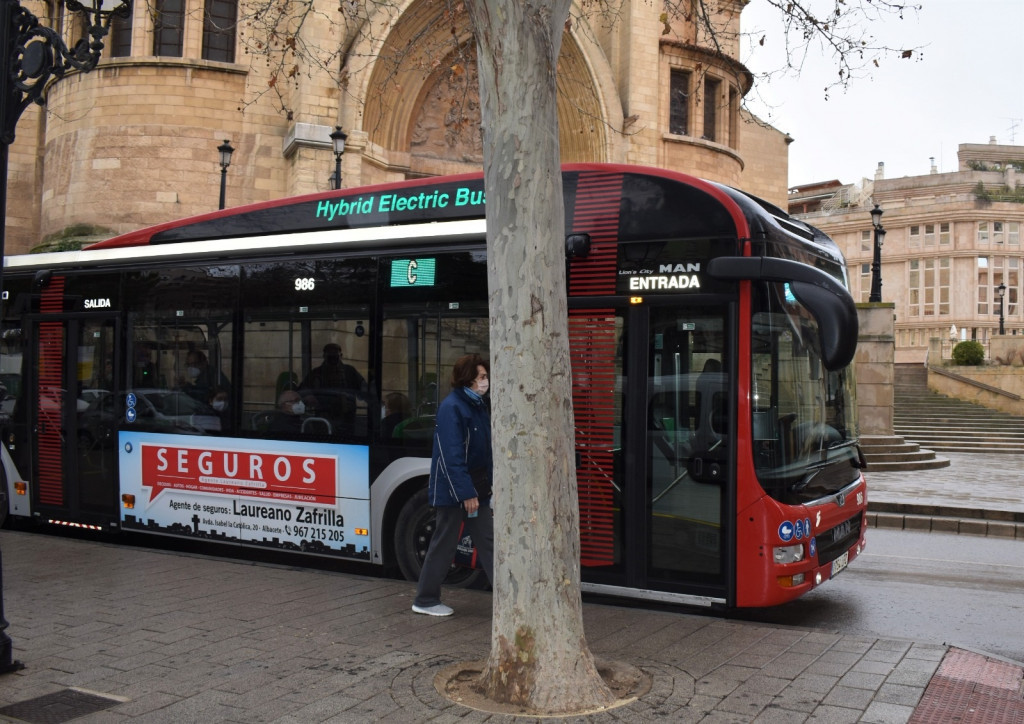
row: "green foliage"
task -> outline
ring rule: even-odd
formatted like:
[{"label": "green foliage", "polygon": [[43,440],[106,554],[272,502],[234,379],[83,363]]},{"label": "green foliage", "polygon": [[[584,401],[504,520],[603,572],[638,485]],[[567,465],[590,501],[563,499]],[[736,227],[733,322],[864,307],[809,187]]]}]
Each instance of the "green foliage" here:
[{"label": "green foliage", "polygon": [[980,181],[973,187],[973,192],[977,200],[984,203],[999,202],[1024,203],[1024,185],[1018,185],[1012,189],[1005,185],[995,188],[987,187]]},{"label": "green foliage", "polygon": [[41,243],[32,249],[30,253],[39,253],[61,251],[74,251],[101,240],[112,237],[114,233],[111,229],[83,223],[79,223],[70,225],[55,233],[46,236]]},{"label": "green foliage", "polygon": [[1002,171],[1011,167],[1018,172],[1024,172],[1024,160],[1010,160],[1003,162],[995,162],[991,164],[978,160],[969,160],[967,163],[968,168],[975,171]]},{"label": "green foliage", "polygon": [[979,342],[974,340],[969,340],[960,342],[953,348],[952,357],[955,364],[963,366],[977,366],[983,363],[985,354],[983,345]]}]

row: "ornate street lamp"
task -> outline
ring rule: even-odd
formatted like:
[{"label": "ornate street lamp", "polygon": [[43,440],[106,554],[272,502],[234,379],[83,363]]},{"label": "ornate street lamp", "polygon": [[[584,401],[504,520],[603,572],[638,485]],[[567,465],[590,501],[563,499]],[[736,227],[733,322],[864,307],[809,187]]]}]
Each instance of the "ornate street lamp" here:
[{"label": "ornate street lamp", "polygon": [[[86,35],[71,48],[67,47],[58,31],[40,24],[38,19],[19,4],[18,0],[0,0],[0,287],[2,287],[2,270],[6,224],[7,178],[9,147],[14,142],[16,125],[22,113],[31,103],[44,104],[46,91],[50,83],[61,78],[70,71],[89,72],[97,65],[113,17],[130,17],[132,0],[92,0],[88,6],[77,0],[64,0],[69,13],[82,13],[86,21]],[[8,624],[3,613],[2,553],[0,555],[0,674],[20,670],[24,665],[12,659],[12,642],[6,631]]]},{"label": "ornate street lamp", "polygon": [[39,24],[39,20],[14,0],[1,0],[0,5],[0,61],[3,65],[3,96],[0,100],[3,138],[4,145],[12,144],[17,120],[30,103],[44,104],[44,94],[51,80],[59,79],[72,70],[87,72],[95,68],[104,45],[102,40],[108,33],[113,16],[127,18],[131,13],[131,0],[94,0],[87,6],[78,0],[66,0],[65,5],[70,13],[82,12],[87,22],[86,33],[89,37],[83,37],[69,50],[57,30]]},{"label": "ornate street lamp", "polygon": [[880,270],[881,264],[881,250],[884,242],[885,230],[880,223],[883,211],[876,203],[870,213],[874,232],[873,257],[871,268],[871,287],[868,302],[882,302],[881,291],[882,283]]},{"label": "ornate street lamp", "polygon": [[219,161],[221,168],[221,179],[220,188],[219,209],[225,209],[226,185],[226,176],[227,168],[230,166],[232,155],[235,149],[231,146],[229,140],[225,139],[223,144],[218,147],[219,157]]},{"label": "ornate street lamp", "polygon": [[1004,299],[1007,288],[1005,283],[1001,282],[999,286],[995,288],[999,298],[999,335],[1005,335],[1004,318]]},{"label": "ornate street lamp", "polygon": [[341,158],[344,152],[345,142],[347,138],[347,134],[343,132],[341,126],[336,126],[335,131],[329,134],[332,144],[335,157],[335,170],[331,177],[332,188],[336,190],[341,188]]}]

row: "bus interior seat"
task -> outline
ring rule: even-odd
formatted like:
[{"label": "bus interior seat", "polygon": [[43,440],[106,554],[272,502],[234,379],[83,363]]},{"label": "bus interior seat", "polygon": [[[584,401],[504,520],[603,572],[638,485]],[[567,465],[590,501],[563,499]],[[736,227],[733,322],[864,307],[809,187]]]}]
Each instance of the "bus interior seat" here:
[{"label": "bus interior seat", "polygon": [[320,417],[309,417],[303,420],[301,428],[302,433],[307,434],[324,434],[328,435],[332,434],[332,425],[326,418]]},{"label": "bus interior seat", "polygon": [[250,429],[260,432],[267,432],[269,428],[270,424],[276,413],[273,409],[253,413],[250,419]]},{"label": "bus interior seat", "polygon": [[432,440],[435,423],[435,417],[431,415],[422,415],[414,417],[408,418],[400,422],[395,428],[392,435],[393,439],[414,442],[428,442]]}]

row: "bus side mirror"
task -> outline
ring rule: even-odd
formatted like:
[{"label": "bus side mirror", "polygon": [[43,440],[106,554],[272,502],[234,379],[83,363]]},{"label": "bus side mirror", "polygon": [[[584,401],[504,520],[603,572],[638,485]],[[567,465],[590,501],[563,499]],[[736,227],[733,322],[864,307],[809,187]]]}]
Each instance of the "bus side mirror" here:
[{"label": "bus side mirror", "polygon": [[848,290],[833,277],[821,270],[793,260],[765,257],[717,257],[708,262],[707,273],[713,278],[726,281],[739,281],[743,280],[787,283],[796,299],[808,309],[817,322],[822,359],[827,370],[838,370],[850,364],[855,356],[859,329],[859,324],[855,303]]},{"label": "bus side mirror", "polygon": [[859,326],[855,304],[849,294],[844,295],[849,299],[849,304],[844,303],[843,297],[821,286],[806,282],[791,281],[790,288],[797,300],[807,308],[817,321],[824,365],[829,371],[840,369],[850,364],[855,355],[859,330]]}]

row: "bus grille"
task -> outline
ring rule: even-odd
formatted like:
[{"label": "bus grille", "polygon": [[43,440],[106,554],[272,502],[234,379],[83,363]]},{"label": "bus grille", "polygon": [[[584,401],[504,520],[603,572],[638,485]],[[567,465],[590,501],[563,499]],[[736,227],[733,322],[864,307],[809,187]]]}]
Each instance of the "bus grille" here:
[{"label": "bus grille", "polygon": [[852,547],[860,537],[862,516],[859,512],[855,517],[847,519],[831,529],[819,533],[816,540],[818,560],[819,565],[830,563]]}]

